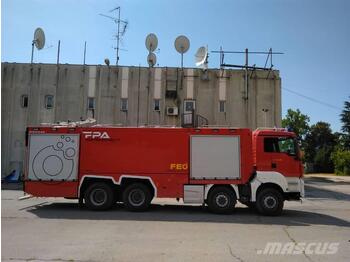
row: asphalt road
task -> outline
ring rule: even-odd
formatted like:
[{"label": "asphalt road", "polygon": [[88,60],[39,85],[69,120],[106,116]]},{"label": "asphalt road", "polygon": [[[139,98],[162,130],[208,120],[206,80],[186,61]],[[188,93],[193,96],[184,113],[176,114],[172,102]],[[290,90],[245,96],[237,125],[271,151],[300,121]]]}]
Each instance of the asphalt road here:
[{"label": "asphalt road", "polygon": [[[44,199],[35,198],[20,201],[16,199],[24,193],[3,184],[2,193],[2,221],[1,225],[2,233],[2,261],[136,261],[283,261],[350,261],[350,178],[313,177],[306,178],[306,199],[302,202],[286,202],[283,215],[279,217],[264,217],[238,203],[235,214],[229,215],[217,215],[209,213],[201,206],[185,206],[173,200],[155,200],[150,210],[144,213],[132,213],[125,211],[121,205],[108,212],[94,212],[79,209],[76,201],[50,198]],[[306,245],[311,248],[297,254],[260,254],[268,242],[277,242],[283,245]],[[335,254],[316,254],[315,246],[325,247],[333,243],[336,247]]]}]

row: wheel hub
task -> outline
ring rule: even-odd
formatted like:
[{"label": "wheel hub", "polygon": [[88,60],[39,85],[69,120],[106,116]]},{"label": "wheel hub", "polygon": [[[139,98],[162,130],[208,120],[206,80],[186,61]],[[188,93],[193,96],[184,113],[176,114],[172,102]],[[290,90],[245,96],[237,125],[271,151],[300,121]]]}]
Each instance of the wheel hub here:
[{"label": "wheel hub", "polygon": [[106,202],[107,198],[107,194],[104,190],[100,189],[96,189],[91,193],[90,198],[91,202],[95,205],[98,206],[102,205]]},{"label": "wheel hub", "polygon": [[275,208],[277,204],[277,200],[273,197],[272,196],[268,196],[264,198],[264,204],[267,208],[271,209]]},{"label": "wheel hub", "polygon": [[131,191],[128,198],[129,198],[129,202],[133,204],[135,206],[141,206],[145,201],[145,195],[143,191],[141,190],[135,189]]},{"label": "wheel hub", "polygon": [[218,206],[222,208],[227,206],[229,202],[229,200],[227,196],[223,194],[220,194],[216,196],[215,201],[217,205]]}]

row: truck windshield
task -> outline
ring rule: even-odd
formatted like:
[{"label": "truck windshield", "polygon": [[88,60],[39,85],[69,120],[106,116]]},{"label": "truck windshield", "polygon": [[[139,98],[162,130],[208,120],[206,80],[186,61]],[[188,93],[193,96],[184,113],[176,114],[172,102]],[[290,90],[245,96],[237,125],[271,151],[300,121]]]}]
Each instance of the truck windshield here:
[{"label": "truck windshield", "polygon": [[297,155],[297,145],[295,139],[291,137],[268,137],[264,138],[264,151],[267,152],[287,153],[289,155]]}]

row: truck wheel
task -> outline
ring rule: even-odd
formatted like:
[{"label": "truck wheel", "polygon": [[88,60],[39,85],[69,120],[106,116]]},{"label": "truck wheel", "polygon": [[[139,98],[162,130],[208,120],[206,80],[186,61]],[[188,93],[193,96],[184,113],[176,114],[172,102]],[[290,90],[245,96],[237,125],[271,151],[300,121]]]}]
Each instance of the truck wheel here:
[{"label": "truck wheel", "polygon": [[207,202],[210,211],[214,213],[223,214],[227,214],[233,212],[236,202],[236,197],[234,192],[228,188],[226,187],[217,187],[212,190],[211,189],[208,195]]},{"label": "truck wheel", "polygon": [[280,215],[283,209],[284,201],[282,194],[277,190],[273,188],[267,188],[262,190],[262,191],[258,193],[256,204],[257,209],[261,214],[269,216],[276,216]]},{"label": "truck wheel", "polygon": [[114,196],[112,188],[107,184],[102,182],[97,182],[99,183],[94,183],[89,186],[85,192],[84,197],[86,205],[88,209],[95,210],[105,210],[110,208],[113,204],[114,200]]},{"label": "truck wheel", "polygon": [[123,195],[123,201],[126,208],[130,211],[144,211],[149,207],[152,200],[152,195],[149,188],[145,185],[141,183],[135,183],[130,185],[124,190]]}]

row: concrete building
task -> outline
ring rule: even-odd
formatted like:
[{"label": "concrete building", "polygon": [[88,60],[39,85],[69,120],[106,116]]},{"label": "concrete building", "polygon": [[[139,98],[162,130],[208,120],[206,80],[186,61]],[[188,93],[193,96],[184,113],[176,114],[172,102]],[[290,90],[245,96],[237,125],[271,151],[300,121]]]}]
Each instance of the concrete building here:
[{"label": "concrete building", "polygon": [[22,170],[24,155],[24,139],[26,126],[70,120],[75,121],[89,117],[93,117],[101,124],[111,124],[123,126],[159,125],[170,126],[180,126],[183,113],[191,113],[193,109],[197,115],[204,117],[209,125],[222,126],[247,127],[254,129],[258,127],[279,127],[281,123],[281,82],[278,71],[248,71],[247,82],[245,78],[246,70],[230,70],[210,69],[206,71],[199,69],[128,67],[120,67],[100,65],[36,64],[2,63],[1,88],[2,106],[1,110],[2,118],[1,129],[2,137],[1,146],[2,176],[9,174],[14,169]]}]

